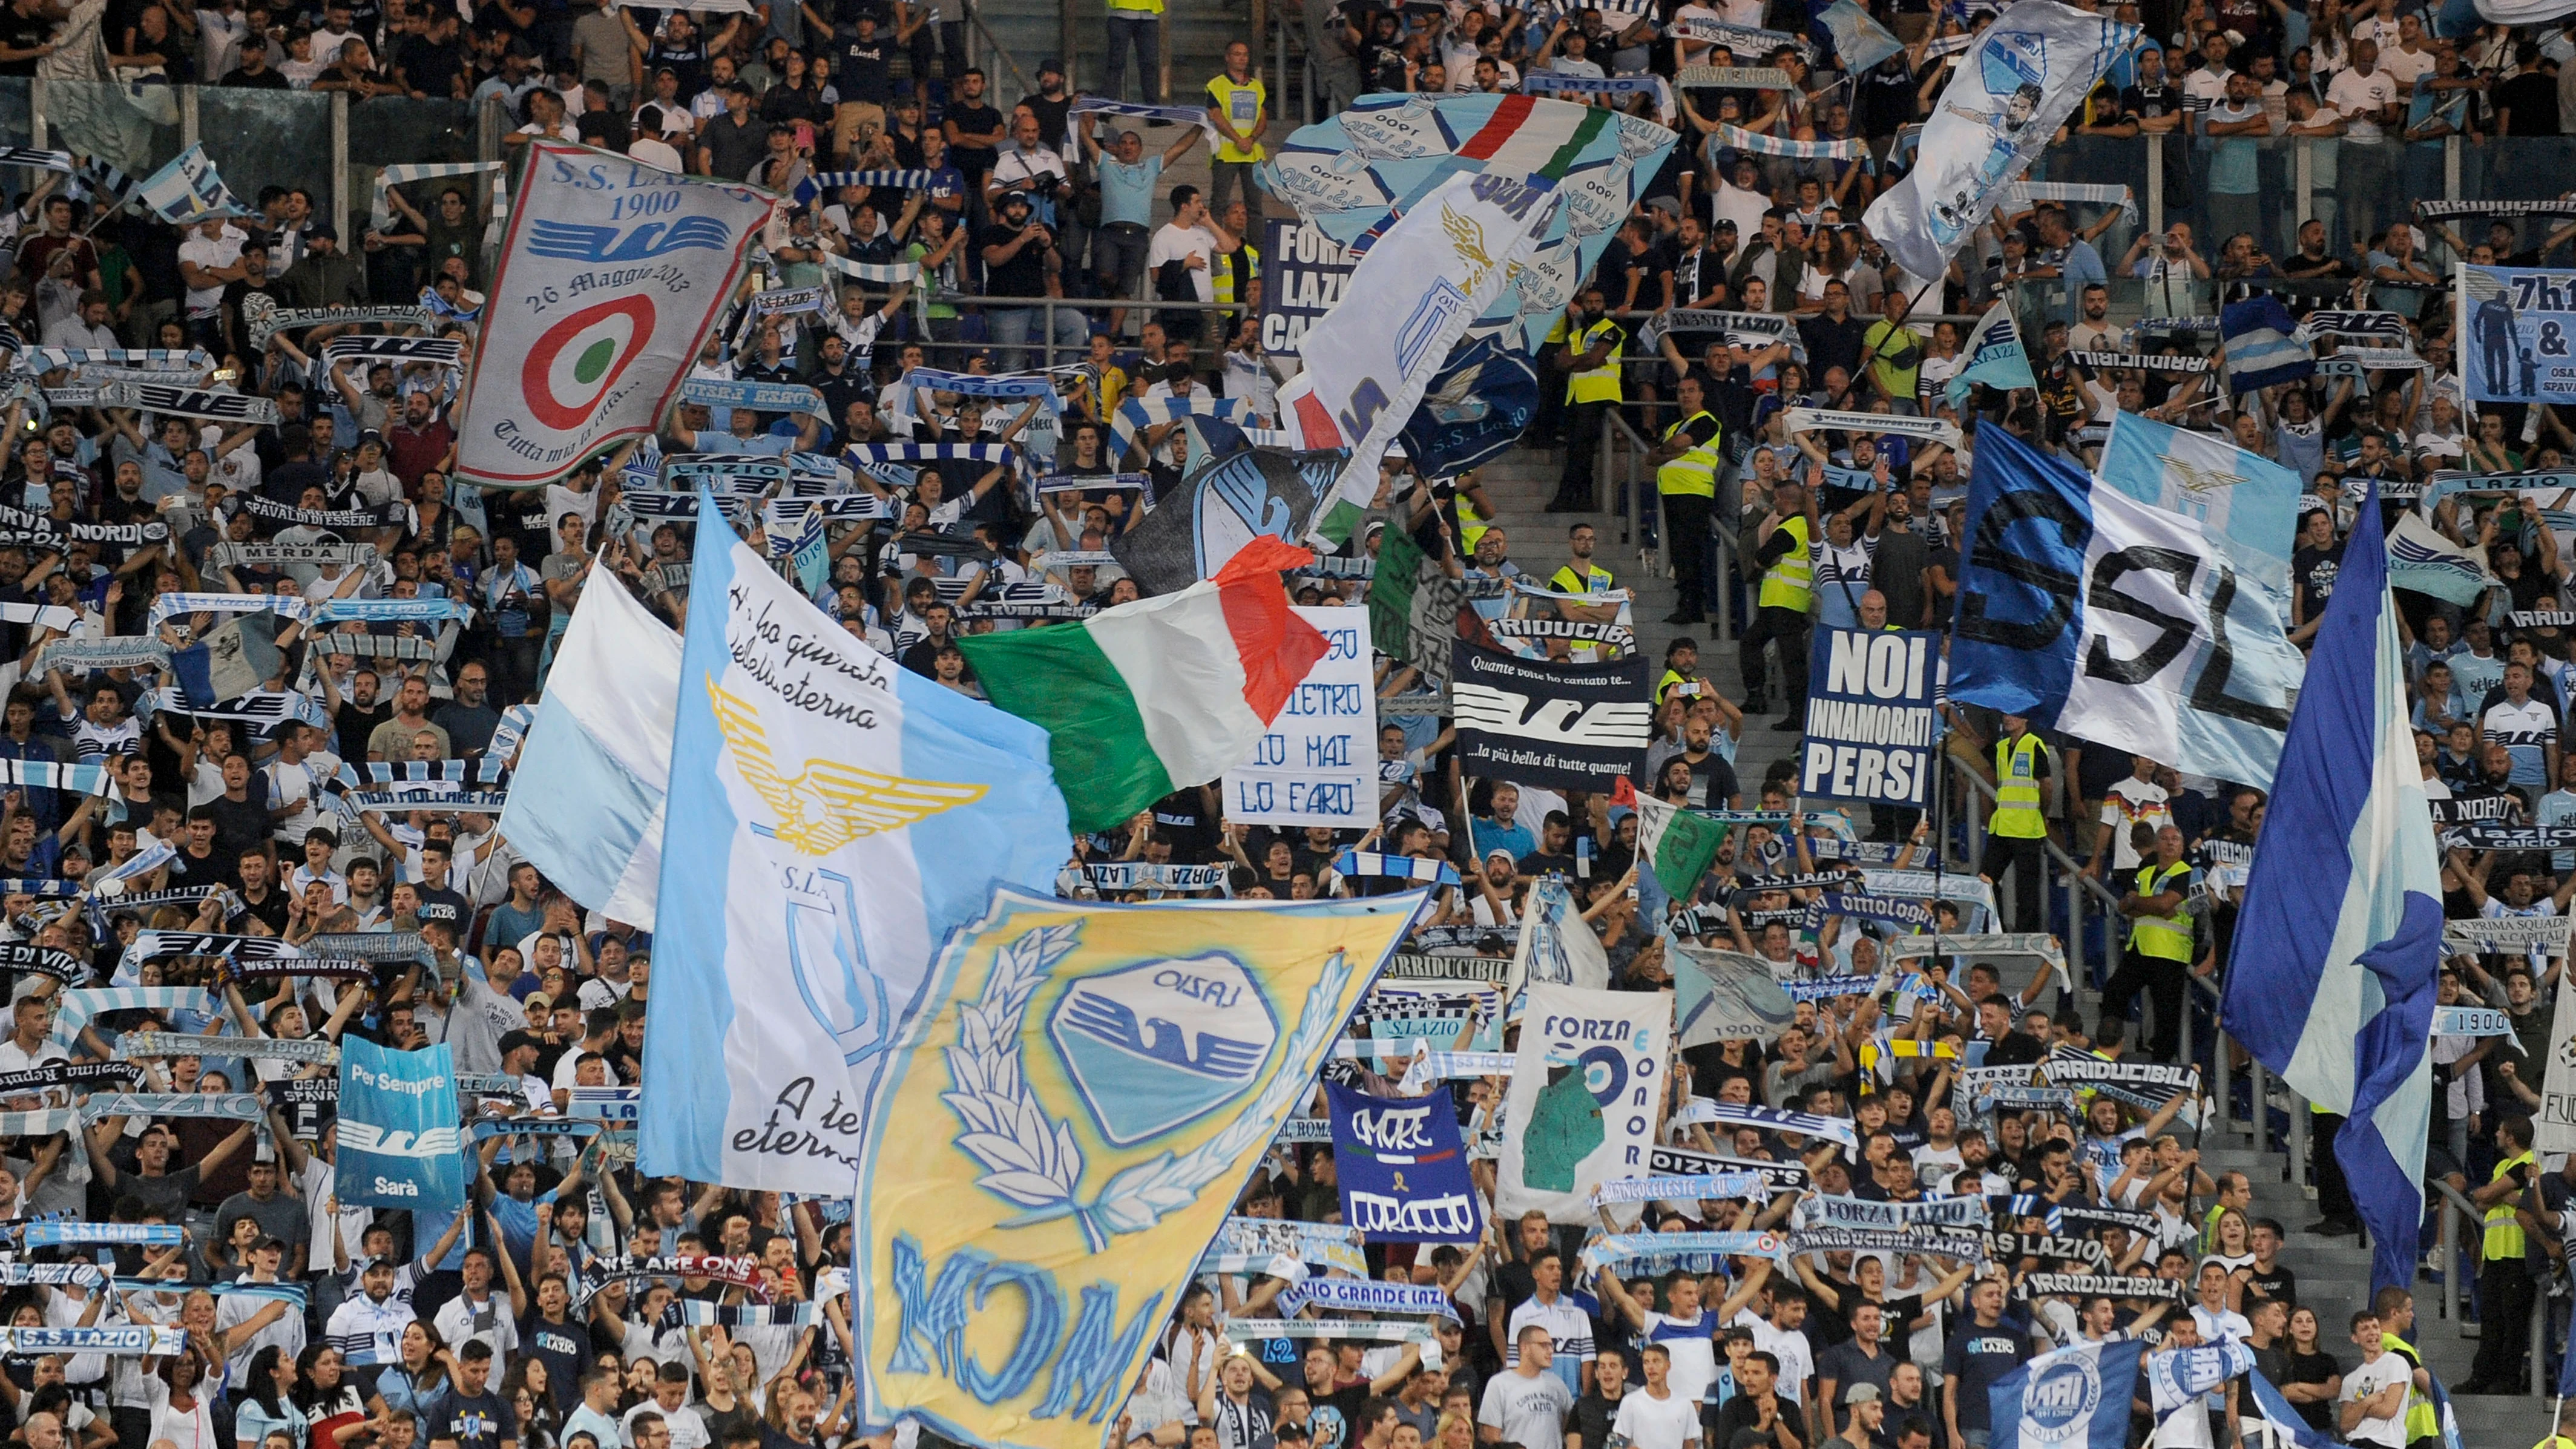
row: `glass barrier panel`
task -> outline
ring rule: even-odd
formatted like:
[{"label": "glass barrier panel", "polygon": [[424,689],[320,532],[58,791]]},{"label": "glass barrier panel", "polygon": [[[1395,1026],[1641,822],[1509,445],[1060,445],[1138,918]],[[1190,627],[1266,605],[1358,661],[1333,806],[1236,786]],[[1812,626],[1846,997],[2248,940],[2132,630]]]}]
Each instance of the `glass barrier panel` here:
[{"label": "glass barrier panel", "polygon": [[200,86],[197,91],[199,137],[227,187],[244,206],[256,207],[259,194],[267,186],[308,189],[313,195],[315,214],[327,217],[331,204],[332,108],[329,94]]},{"label": "glass barrier panel", "polygon": [[140,182],[183,150],[179,89],[165,84],[47,80],[44,104],[50,147],[102,160]]},{"label": "glass barrier panel", "polygon": [[[28,146],[33,144],[32,78],[24,76],[0,76],[0,145]],[[21,179],[12,182],[14,189],[24,189],[29,183]]]}]

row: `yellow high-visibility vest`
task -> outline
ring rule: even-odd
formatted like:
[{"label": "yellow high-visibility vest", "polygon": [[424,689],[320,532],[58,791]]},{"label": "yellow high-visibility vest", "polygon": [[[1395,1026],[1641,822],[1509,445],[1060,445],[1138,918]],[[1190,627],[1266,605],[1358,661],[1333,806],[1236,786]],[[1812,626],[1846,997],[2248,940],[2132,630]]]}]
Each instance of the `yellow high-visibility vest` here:
[{"label": "yellow high-visibility vest", "polygon": [[1988,825],[1992,834],[2015,839],[2038,839],[2046,835],[2037,762],[2047,758],[2047,748],[2035,733],[2023,735],[2018,742],[2007,738],[1996,743],[1997,805]]},{"label": "yellow high-visibility vest", "polygon": [[1714,425],[1709,439],[1660,464],[1656,476],[1658,492],[1663,495],[1693,495],[1713,498],[1722,458],[1719,447],[1723,429],[1713,415],[1702,409],[1665,430],[1662,440],[1667,443],[1699,419],[1706,418]]},{"label": "yellow high-visibility vest", "polygon": [[1577,359],[1605,340],[1610,345],[1600,366],[1574,371],[1569,377],[1566,401],[1572,403],[1622,401],[1620,371],[1625,332],[1606,316],[1588,325],[1579,336],[1571,337],[1567,344]]},{"label": "yellow high-visibility vest", "polygon": [[[2130,944],[2144,956],[2187,963],[2191,960],[2193,935],[2190,917],[2178,910],[2173,916],[2144,916],[2133,918]],[[2146,865],[2138,873],[2134,889],[2139,896],[2150,897],[2163,893],[2175,876],[2188,877],[2192,868],[2188,863],[2179,861],[2167,866]]]},{"label": "yellow high-visibility vest", "polygon": [[1761,608],[1781,608],[1800,613],[1807,612],[1812,598],[1813,552],[1805,515],[1784,519],[1779,528],[1795,537],[1796,545],[1772,564],[1763,574],[1757,601]]},{"label": "yellow high-visibility vest", "polygon": [[[2524,1257],[2527,1245],[2525,1232],[2516,1219],[2512,1200],[2509,1198],[2488,1207],[2484,1215],[2483,1261],[2519,1261]],[[2531,1152],[2526,1151],[2496,1166],[2491,1176],[2490,1184],[2504,1180],[2515,1166],[2533,1167],[2535,1159]]]}]

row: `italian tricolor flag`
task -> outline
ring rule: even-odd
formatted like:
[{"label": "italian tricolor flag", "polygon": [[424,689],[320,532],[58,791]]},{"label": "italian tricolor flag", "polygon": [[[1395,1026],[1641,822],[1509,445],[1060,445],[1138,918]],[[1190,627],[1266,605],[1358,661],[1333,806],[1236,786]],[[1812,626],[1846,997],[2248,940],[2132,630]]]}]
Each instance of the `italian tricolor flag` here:
[{"label": "italian tricolor flag", "polygon": [[1109,829],[1180,787],[1205,782],[1242,763],[1327,646],[1322,634],[1295,615],[1278,573],[1313,562],[1311,553],[1274,537],[1259,537],[1235,554],[1218,575],[1174,594],[1118,605],[1071,627],[1053,626],[957,638],[993,705],[1049,730],[1054,773],[1075,831]]},{"label": "italian tricolor flag", "polygon": [[1613,792],[1613,803],[1633,808],[1639,816],[1638,847],[1640,857],[1649,865],[1667,896],[1686,904],[1695,899],[1698,884],[1708,871],[1730,827],[1682,807],[1636,793],[1631,782],[1622,777]]}]

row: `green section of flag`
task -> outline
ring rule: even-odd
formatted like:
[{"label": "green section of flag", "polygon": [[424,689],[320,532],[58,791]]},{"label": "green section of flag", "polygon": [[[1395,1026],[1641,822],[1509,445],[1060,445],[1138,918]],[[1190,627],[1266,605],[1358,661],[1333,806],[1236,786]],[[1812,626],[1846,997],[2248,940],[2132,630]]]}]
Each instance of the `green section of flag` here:
[{"label": "green section of flag", "polygon": [[1083,627],[1074,624],[956,637],[993,706],[1047,729],[1056,784],[1065,798],[1072,831],[1109,830],[1176,788],[1151,745],[1129,684]]},{"label": "green section of flag", "polygon": [[1419,568],[1425,556],[1408,535],[1391,526],[1383,532],[1367,598],[1373,647],[1399,661],[1412,661],[1410,617]]},{"label": "green section of flag", "polygon": [[1642,795],[1636,804],[1639,812],[1639,846],[1667,895],[1686,904],[1696,898],[1697,885],[1710,868],[1731,827],[1707,816]]}]

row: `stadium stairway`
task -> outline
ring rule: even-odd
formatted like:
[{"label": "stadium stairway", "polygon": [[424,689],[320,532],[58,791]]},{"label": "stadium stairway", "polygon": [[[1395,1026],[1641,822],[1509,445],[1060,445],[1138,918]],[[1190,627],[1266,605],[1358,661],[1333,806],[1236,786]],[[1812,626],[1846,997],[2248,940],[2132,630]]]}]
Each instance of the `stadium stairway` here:
[{"label": "stadium stairway", "polygon": [[[2300,1302],[2317,1310],[2326,1347],[2349,1367],[2359,1354],[2349,1345],[2348,1315],[2367,1304],[2372,1253],[2353,1237],[2327,1238],[2304,1231],[2320,1215],[2310,1191],[2291,1185],[2288,1158],[2282,1151],[2256,1152],[2240,1115],[2233,1133],[2211,1135],[2201,1145],[2202,1166],[2213,1175],[2232,1169],[2247,1173],[2253,1184],[2254,1217],[2275,1219],[2289,1230],[2280,1261],[2297,1275]],[[2454,1396],[2453,1403],[2463,1445],[2478,1449],[2516,1449],[2544,1438],[2549,1428],[2549,1400],[2543,1395]],[[2447,1387],[2468,1381],[2479,1340],[2464,1336],[2461,1323],[2443,1319],[2443,1288],[2427,1275],[2413,1285],[2418,1317],[2412,1339],[2428,1366]],[[2277,1102],[2271,1111],[2276,1133],[2283,1116]],[[2463,1301],[2473,1298],[2473,1282],[2463,1283]],[[2564,1314],[2563,1301],[2552,1299],[2552,1312]],[[2427,1259],[2440,1256],[2428,1248]]]},{"label": "stadium stairway", "polygon": [[[1039,61],[1051,56],[1063,59],[1070,67],[1068,78],[1076,89],[1101,90],[1105,76],[1107,29],[1104,0],[1070,0],[1076,42],[1068,55],[1064,42],[1065,0],[976,0],[975,12],[1007,60],[989,55],[983,64],[1004,94],[1016,97],[1023,86],[1012,75],[1013,63],[1033,88]],[[1171,87],[1164,100],[1172,104],[1204,104],[1203,83],[1221,71],[1224,48],[1233,41],[1252,39],[1249,4],[1244,0],[1217,2],[1167,3],[1165,21],[1169,42]],[[1276,92],[1278,77],[1262,76]],[[1129,98],[1135,98],[1133,78],[1128,81]],[[1199,185],[1204,178],[1183,178]],[[980,38],[979,49],[990,49]]]},{"label": "stadium stairway", "polygon": [[[1541,583],[1569,558],[1564,541],[1574,522],[1590,523],[1596,530],[1595,562],[1636,593],[1632,608],[1639,651],[1655,666],[1650,677],[1659,677],[1666,648],[1675,637],[1690,637],[1699,643],[1701,677],[1712,680],[1728,699],[1741,704],[1744,695],[1734,640],[1717,638],[1715,617],[1701,624],[1677,625],[1664,622],[1677,607],[1678,589],[1659,556],[1643,549],[1641,530],[1609,509],[1615,502],[1611,480],[1602,480],[1595,501],[1604,507],[1594,513],[1566,515],[1544,512],[1561,475],[1563,452],[1558,448],[1524,445],[1486,464],[1478,473],[1486,494],[1499,510],[1497,521],[1505,530],[1512,560]],[[1786,706],[1776,678],[1770,693],[1771,709],[1756,717],[1748,715],[1736,764],[1748,808],[1754,805],[1764,774],[1774,761],[1791,757],[1797,745],[1797,733],[1774,728]],[[1640,462],[1639,492],[1651,495],[1651,476]]]}]

